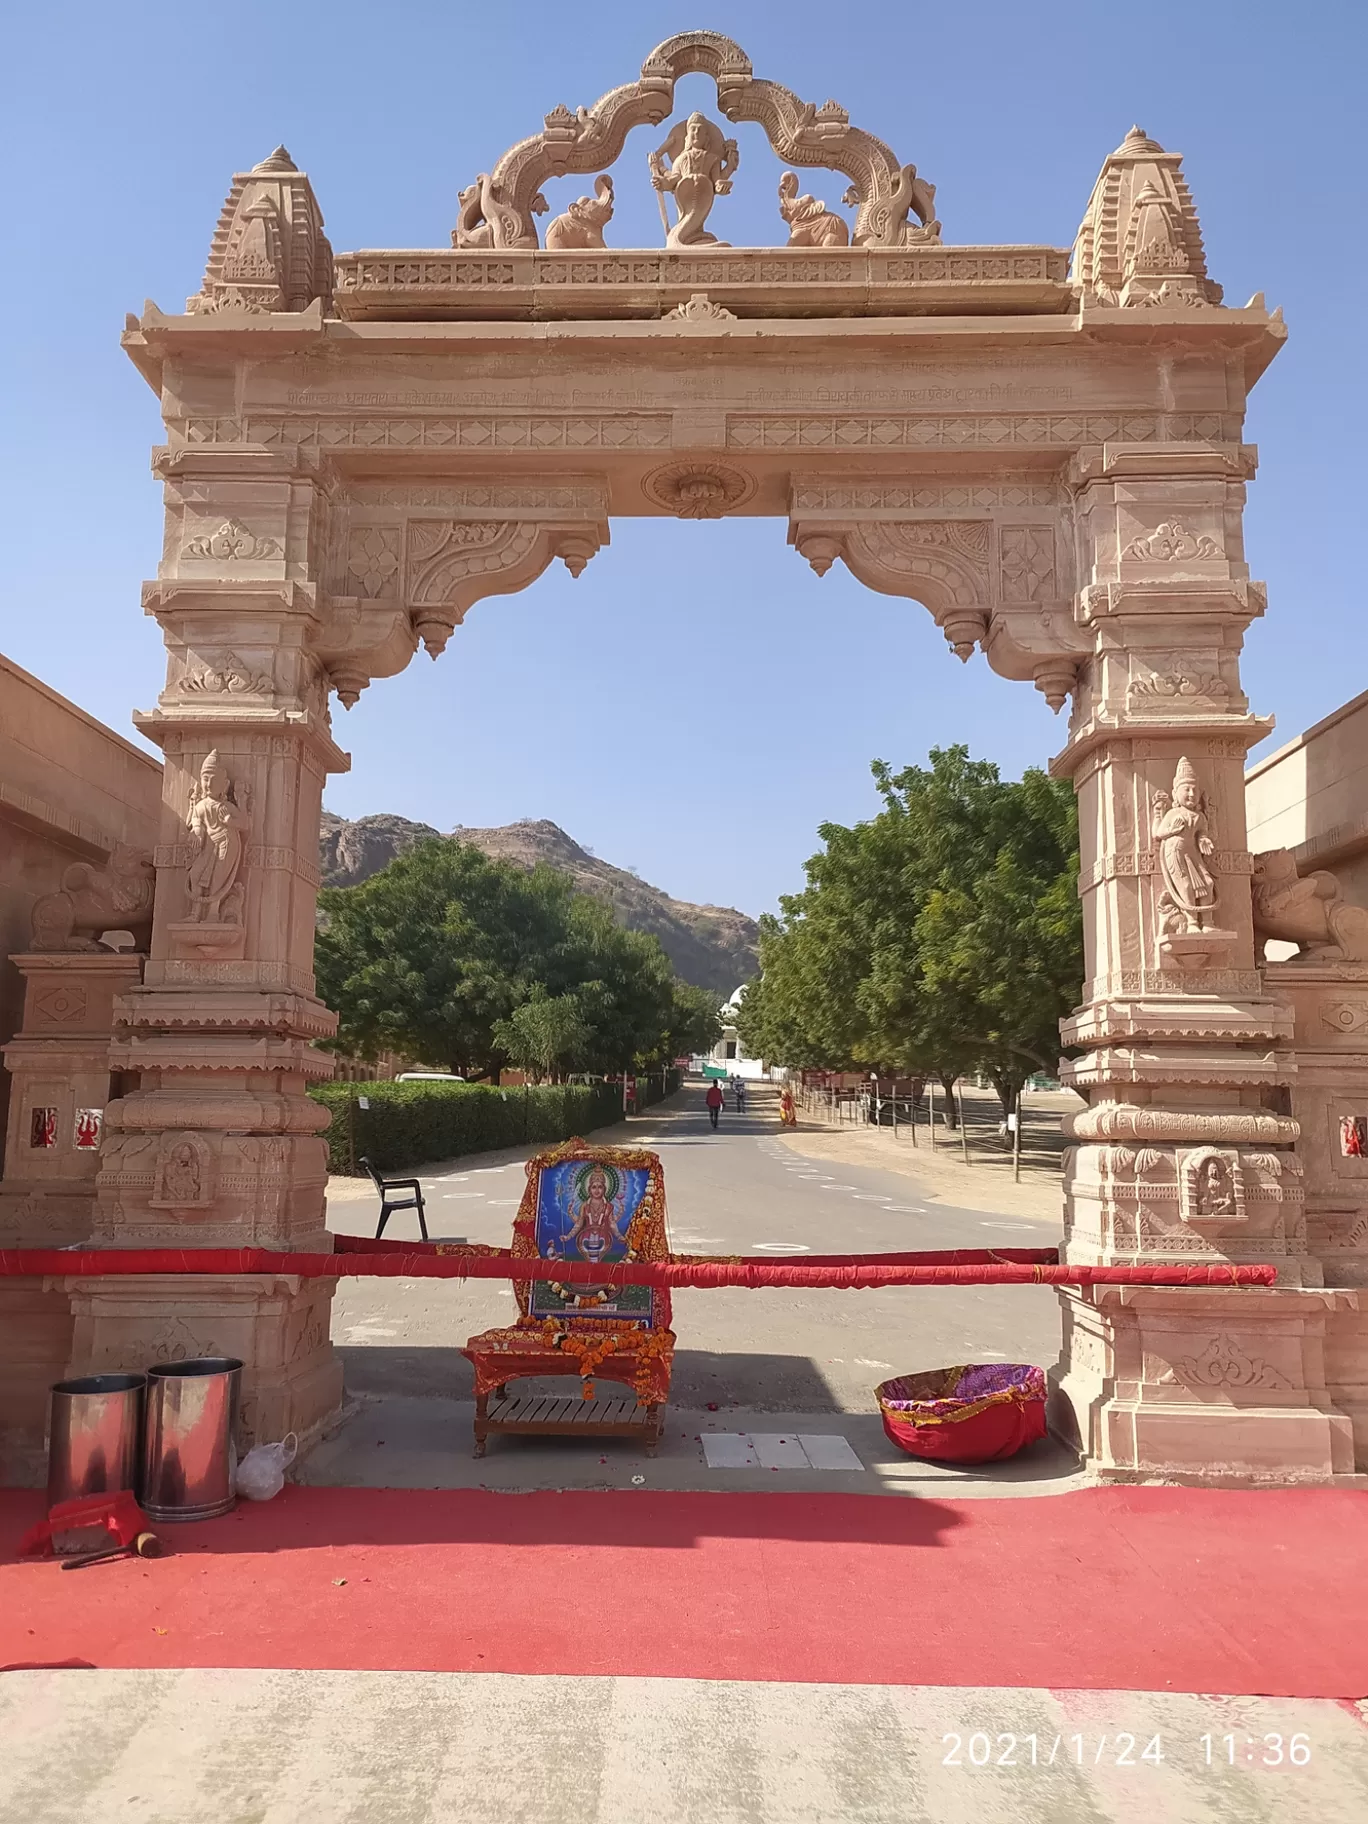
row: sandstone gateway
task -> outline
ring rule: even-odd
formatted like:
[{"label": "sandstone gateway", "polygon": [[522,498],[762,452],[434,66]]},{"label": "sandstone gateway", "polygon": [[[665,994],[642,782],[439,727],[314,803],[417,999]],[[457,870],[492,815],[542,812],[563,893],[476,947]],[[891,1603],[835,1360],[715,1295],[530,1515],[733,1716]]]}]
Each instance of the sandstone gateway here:
[{"label": "sandstone gateway", "polygon": [[[831,101],[816,107],[766,79],[726,37],[693,31],[669,40],[591,109],[561,108],[463,191],[451,249],[331,253],[312,186],[282,149],[231,183],[201,287],[183,314],[130,317],[123,345],[163,403],[166,543],[143,605],[165,630],[167,685],[136,725],[166,754],[162,833],[151,873],[137,855],[46,908],[30,955],[0,1219],[8,1243],[325,1248],[323,1113],[304,1092],[333,1065],[313,1043],[334,1029],[312,978],[319,811],[325,776],[348,767],[329,713],[425,651],[441,656],[473,603],[527,586],[558,557],[578,577],[622,515],[783,518],[795,559],[925,605],[953,650],[1072,708],[1056,768],[1080,798],[1087,981],[1065,1035],[1088,1108],[1074,1119],[1066,1185],[1067,1259],[1086,1262],[1275,1261],[1281,1282],[1267,1291],[1111,1287],[1065,1292],[1055,1420],[1102,1476],[1335,1481],[1368,1461],[1368,1159],[1351,1145],[1368,1107],[1368,971],[1352,917],[1327,918],[1299,960],[1264,966],[1244,808],[1244,756],[1272,725],[1250,710],[1238,679],[1243,632],[1265,603],[1245,564],[1240,521],[1256,452],[1241,440],[1247,394],[1285,337],[1261,298],[1231,309],[1210,277],[1181,161],[1134,128],[1103,166],[1073,248],[945,246],[930,184]],[[316,1434],[339,1406],[342,1373],[329,1341],[330,1284],[285,1276],[5,1282],[0,1351],[24,1400],[15,1431],[40,1446],[45,1386],[60,1375],[208,1352],[243,1357],[248,1435]],[[613,168],[631,129],[665,123],[679,77],[709,75],[727,122],[759,122],[784,166],[842,172],[849,219],[780,181],[774,247],[733,248],[713,238],[737,163],[736,144],[704,114],[637,140],[617,179],[656,187],[668,244],[654,251],[612,246]],[[98,1149],[64,1145],[73,1111],[102,1103],[109,1070],[119,1073]],[[542,183],[568,173],[593,190],[538,232]],[[128,926],[140,945],[118,957],[92,946],[102,926]],[[63,1145],[30,1145],[32,1123],[56,1108]]]}]

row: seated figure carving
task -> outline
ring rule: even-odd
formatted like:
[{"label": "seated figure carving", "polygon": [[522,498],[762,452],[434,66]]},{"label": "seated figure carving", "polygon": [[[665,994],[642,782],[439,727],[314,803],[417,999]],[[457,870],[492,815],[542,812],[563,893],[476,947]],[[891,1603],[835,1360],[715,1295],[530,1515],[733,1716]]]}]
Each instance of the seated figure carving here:
[{"label": "seated figure carving", "polygon": [[1321,869],[1301,876],[1291,850],[1279,849],[1255,855],[1252,881],[1254,929],[1258,940],[1274,939],[1299,945],[1302,958],[1337,956],[1350,961],[1368,961],[1368,910],[1346,902],[1335,874]]}]

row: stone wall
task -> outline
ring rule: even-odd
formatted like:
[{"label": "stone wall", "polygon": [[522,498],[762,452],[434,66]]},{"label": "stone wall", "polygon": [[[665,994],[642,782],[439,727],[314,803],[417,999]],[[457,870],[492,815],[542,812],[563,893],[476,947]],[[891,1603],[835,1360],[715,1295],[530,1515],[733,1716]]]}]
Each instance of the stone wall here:
[{"label": "stone wall", "polygon": [[[78,861],[103,866],[119,844],[150,851],[157,843],[162,763],[138,748],[0,654],[0,1046],[8,1043],[20,1027],[24,981],[10,957],[31,947],[31,911],[38,897],[58,890],[66,869]],[[9,1085],[8,1075],[0,1069],[0,1150],[3,1144]]]},{"label": "stone wall", "polygon": [[1347,900],[1368,907],[1368,692],[1361,693],[1250,769],[1245,778],[1250,847],[1256,852],[1285,848],[1292,850],[1301,873],[1324,867],[1336,873]]}]

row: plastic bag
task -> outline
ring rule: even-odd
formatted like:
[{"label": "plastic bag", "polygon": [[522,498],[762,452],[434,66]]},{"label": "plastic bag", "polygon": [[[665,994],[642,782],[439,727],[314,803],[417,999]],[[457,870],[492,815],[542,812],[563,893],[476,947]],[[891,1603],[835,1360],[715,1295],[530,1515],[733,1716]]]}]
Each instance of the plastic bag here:
[{"label": "plastic bag", "polygon": [[286,1469],[295,1461],[298,1445],[297,1435],[292,1431],[281,1442],[254,1446],[237,1466],[234,1483],[238,1495],[253,1501],[267,1501],[277,1495],[284,1486]]}]

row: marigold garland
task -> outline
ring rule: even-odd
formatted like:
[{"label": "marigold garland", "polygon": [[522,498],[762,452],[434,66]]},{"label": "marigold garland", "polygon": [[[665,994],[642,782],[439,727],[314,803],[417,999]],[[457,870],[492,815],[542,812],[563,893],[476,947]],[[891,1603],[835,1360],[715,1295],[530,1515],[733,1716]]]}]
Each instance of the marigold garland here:
[{"label": "marigold garland", "polygon": [[637,1357],[638,1365],[631,1384],[639,1401],[646,1404],[653,1385],[649,1367],[654,1360],[667,1358],[672,1354],[673,1337],[670,1333],[639,1329],[593,1333],[572,1332],[559,1327],[553,1318],[543,1322],[542,1335],[545,1345],[577,1360],[582,1381],[582,1398],[593,1399],[596,1392],[592,1376],[609,1357],[618,1354],[631,1354]]}]

